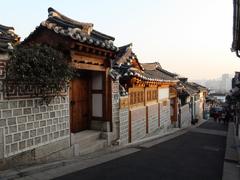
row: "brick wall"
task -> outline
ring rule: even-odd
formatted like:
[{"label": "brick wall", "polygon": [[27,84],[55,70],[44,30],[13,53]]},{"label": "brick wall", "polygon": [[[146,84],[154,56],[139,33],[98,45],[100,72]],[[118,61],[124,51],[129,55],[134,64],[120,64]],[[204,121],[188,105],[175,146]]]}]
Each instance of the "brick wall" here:
[{"label": "brick wall", "polygon": [[140,107],[133,109],[130,110],[131,128],[131,142],[137,141],[138,140],[142,138],[146,135],[146,108],[147,107],[144,106]]},{"label": "brick wall", "polygon": [[69,107],[68,99],[67,95],[65,98],[56,97],[48,106],[39,104],[40,100],[35,98],[35,99],[9,100],[0,100],[0,127],[5,129],[4,138],[4,156],[8,157],[25,151],[36,148],[42,145],[45,145],[52,142],[60,140],[64,138],[69,137]]},{"label": "brick wall", "polygon": [[152,133],[154,131],[158,128],[158,104],[153,104],[151,105],[147,105],[147,110],[148,114],[147,112],[148,120],[148,133]]},{"label": "brick wall", "polygon": [[171,122],[170,109],[170,102],[168,99],[165,105],[164,102],[160,102],[160,127],[163,128],[169,128],[171,126]]},{"label": "brick wall", "polygon": [[189,104],[187,104],[181,107],[181,128],[185,128],[191,126],[191,114],[189,106]]}]

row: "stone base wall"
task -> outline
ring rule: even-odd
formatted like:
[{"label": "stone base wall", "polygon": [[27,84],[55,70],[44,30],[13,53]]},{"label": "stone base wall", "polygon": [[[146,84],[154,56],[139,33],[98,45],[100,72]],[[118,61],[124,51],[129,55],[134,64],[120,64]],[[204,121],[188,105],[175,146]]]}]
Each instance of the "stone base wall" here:
[{"label": "stone base wall", "polygon": [[3,159],[4,157],[4,128],[0,128],[0,159]]},{"label": "stone base wall", "polygon": [[131,138],[131,142],[134,142],[141,139],[142,138],[146,135],[146,108],[147,107],[143,106],[141,107],[140,107],[133,109],[130,110],[130,116]]},{"label": "stone base wall", "polygon": [[158,128],[159,120],[158,113],[159,115],[158,110],[158,104],[156,103],[157,104],[147,105],[146,109],[147,108],[148,124],[148,133],[152,133],[154,131]]},{"label": "stone base wall", "polygon": [[[119,81],[112,81],[112,134],[111,141],[115,141],[118,140],[120,135],[118,134],[120,133],[119,130],[119,108],[120,110],[119,105],[120,98],[119,91]],[[112,143],[113,142],[109,142],[108,144]]]},{"label": "stone base wall", "polygon": [[34,164],[46,162],[56,160],[68,158],[73,156],[73,148],[68,145],[70,145],[70,141],[69,137],[64,139],[60,140],[41,146],[35,148],[31,150],[28,150],[1,160],[0,161],[0,170],[6,169],[15,166],[19,165]]},{"label": "stone base wall", "polygon": [[3,140],[0,140],[4,142],[4,157],[6,158],[31,150],[33,150],[42,146],[56,142],[63,139],[69,138],[70,133],[69,128],[69,100],[67,95],[65,98],[56,97],[49,105],[41,105],[41,100],[36,98],[7,100],[0,100],[0,128],[4,131],[3,136]]},{"label": "stone base wall", "polygon": [[180,127],[183,128],[190,127],[191,125],[191,114],[189,106],[189,104],[187,104],[181,107],[181,120],[180,124],[181,122]]},{"label": "stone base wall", "polygon": [[123,145],[128,143],[129,141],[129,109],[127,108],[122,108],[124,109],[120,109],[119,113],[120,125],[120,136],[119,141],[120,139],[120,145]]},{"label": "stone base wall", "polygon": [[171,123],[170,108],[170,102],[168,99],[166,103],[162,102],[160,102],[160,127],[163,128],[167,128],[171,127]]}]

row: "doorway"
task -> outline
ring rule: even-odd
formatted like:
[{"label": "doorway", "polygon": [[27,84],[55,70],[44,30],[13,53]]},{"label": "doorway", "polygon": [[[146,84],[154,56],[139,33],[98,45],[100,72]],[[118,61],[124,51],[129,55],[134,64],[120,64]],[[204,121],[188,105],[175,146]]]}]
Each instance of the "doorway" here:
[{"label": "doorway", "polygon": [[71,132],[74,133],[85,130],[89,128],[89,79],[86,77],[80,77],[72,79],[70,86],[70,106],[71,122],[70,124],[71,128]]},{"label": "doorway", "polygon": [[71,80],[70,89],[70,122],[71,132],[74,133],[85,130],[91,130],[89,129],[95,130],[102,129],[102,122],[104,122],[104,117],[105,113],[104,112],[105,108],[104,95],[104,80],[102,72],[92,71],[84,71],[82,70],[78,72],[78,76]]}]

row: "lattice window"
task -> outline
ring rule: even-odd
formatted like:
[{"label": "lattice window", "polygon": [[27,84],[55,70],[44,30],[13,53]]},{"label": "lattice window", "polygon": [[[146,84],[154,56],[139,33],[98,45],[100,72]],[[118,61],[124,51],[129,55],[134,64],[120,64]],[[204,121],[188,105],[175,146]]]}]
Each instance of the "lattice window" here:
[{"label": "lattice window", "polygon": [[130,107],[140,106],[144,105],[144,88],[129,88],[129,95],[130,95],[129,97]]},{"label": "lattice window", "polygon": [[157,102],[158,95],[158,91],[157,88],[147,88],[145,89],[146,93],[146,98],[148,103],[149,102],[153,101]]}]

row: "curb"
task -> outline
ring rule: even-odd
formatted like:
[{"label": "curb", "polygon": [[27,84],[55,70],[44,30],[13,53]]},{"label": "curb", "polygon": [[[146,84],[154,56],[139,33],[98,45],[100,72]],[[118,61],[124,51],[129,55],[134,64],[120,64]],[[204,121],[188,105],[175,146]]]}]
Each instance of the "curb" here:
[{"label": "curb", "polygon": [[[240,166],[240,138],[239,140],[238,136],[235,135],[234,138],[235,136],[235,142],[238,156],[238,163]],[[236,128],[234,124],[234,132],[235,132]],[[235,133],[234,133],[234,134],[235,134]]]}]

